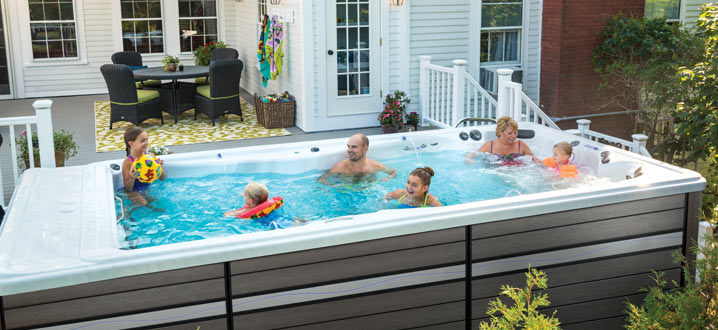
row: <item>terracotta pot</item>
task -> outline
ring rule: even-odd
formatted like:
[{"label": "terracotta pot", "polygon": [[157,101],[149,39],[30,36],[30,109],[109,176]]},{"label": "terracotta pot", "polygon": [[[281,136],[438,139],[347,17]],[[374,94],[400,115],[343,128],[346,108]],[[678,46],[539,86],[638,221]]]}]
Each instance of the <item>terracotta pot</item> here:
[{"label": "terracotta pot", "polygon": [[[65,153],[61,151],[55,151],[55,159],[56,167],[64,167],[65,155]],[[29,157],[26,153],[23,158],[25,167],[26,169],[30,168],[29,159]],[[35,154],[34,159],[35,167],[41,167],[40,163],[39,154]]]},{"label": "terracotta pot", "polygon": [[167,63],[165,67],[165,70],[171,72],[175,72],[177,68],[177,67],[176,63]]},{"label": "terracotta pot", "polygon": [[401,129],[400,127],[392,126],[382,126],[383,132],[385,134],[392,133],[396,133]]}]

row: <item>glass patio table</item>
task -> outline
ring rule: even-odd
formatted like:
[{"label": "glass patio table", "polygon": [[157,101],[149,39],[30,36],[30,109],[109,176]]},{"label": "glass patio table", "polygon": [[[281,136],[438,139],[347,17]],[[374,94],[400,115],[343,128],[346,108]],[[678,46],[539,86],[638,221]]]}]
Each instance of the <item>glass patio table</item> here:
[{"label": "glass patio table", "polygon": [[[186,84],[189,88],[191,93],[182,93],[178,90],[183,88],[183,84],[178,83],[178,79],[184,79],[202,77],[207,77],[209,74],[209,66],[184,66],[184,70],[180,72],[179,67],[175,72],[166,71],[161,67],[156,67],[133,70],[134,78],[138,80],[172,80],[171,84],[163,84],[160,90],[162,101],[166,105],[164,110],[175,116],[175,123],[177,123],[179,113],[194,108],[194,95],[196,91],[194,84]],[[191,101],[182,102],[183,95],[187,98],[191,97]],[[169,85],[169,91],[163,92],[165,85]],[[163,97],[164,94],[169,97]]]}]

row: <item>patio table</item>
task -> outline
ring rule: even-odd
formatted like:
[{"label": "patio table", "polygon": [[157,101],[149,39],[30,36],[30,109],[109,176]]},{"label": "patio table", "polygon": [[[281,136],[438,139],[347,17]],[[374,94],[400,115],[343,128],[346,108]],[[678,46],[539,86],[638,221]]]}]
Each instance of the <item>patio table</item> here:
[{"label": "patio table", "polygon": [[179,102],[177,97],[178,81],[180,79],[184,79],[200,77],[209,75],[209,66],[184,66],[184,70],[179,72],[179,67],[175,72],[166,71],[161,67],[155,67],[142,69],[138,69],[133,71],[134,78],[140,80],[171,80],[171,98],[172,100],[168,106],[175,118],[175,123],[177,123],[179,111]]}]

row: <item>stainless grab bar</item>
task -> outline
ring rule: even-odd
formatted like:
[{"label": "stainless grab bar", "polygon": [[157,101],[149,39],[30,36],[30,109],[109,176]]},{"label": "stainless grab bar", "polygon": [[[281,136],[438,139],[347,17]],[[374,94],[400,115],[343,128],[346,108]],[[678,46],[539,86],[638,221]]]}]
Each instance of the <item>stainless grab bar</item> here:
[{"label": "stainless grab bar", "polygon": [[124,209],[124,205],[122,199],[119,198],[115,196],[114,198],[120,202],[121,206],[121,216],[116,221],[120,221],[125,218]]},{"label": "stainless grab bar", "polygon": [[497,120],[490,118],[470,117],[465,117],[457,122],[454,126],[455,129],[465,122],[487,122],[495,124]]}]

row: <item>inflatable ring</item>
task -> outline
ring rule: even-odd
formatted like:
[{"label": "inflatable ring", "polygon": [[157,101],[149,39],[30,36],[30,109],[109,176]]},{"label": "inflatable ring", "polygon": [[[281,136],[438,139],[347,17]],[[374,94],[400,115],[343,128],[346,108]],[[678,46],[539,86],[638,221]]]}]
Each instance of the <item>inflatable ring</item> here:
[{"label": "inflatable ring", "polygon": [[247,211],[242,213],[237,216],[238,218],[251,219],[255,219],[263,217],[268,215],[275,210],[280,208],[283,204],[283,200],[282,197],[277,196],[270,199]]}]

